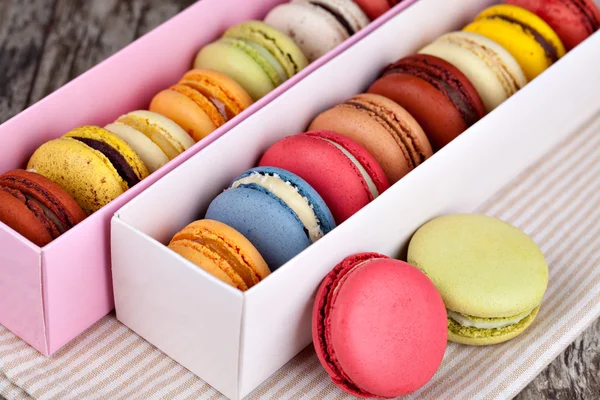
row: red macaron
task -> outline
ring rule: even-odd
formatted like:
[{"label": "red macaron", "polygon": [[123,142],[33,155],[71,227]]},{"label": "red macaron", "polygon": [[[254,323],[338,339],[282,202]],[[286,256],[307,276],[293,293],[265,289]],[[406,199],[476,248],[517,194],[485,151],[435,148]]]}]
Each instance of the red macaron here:
[{"label": "red macaron", "polygon": [[568,52],[600,28],[600,11],[592,0],[507,0],[506,3],[524,8],[536,14],[546,22],[557,33]]},{"label": "red macaron", "polygon": [[259,166],[272,166],[287,170],[299,176],[310,184],[322,197],[331,211],[337,224],[340,224],[377,197],[389,187],[389,183],[384,171],[372,155],[364,148],[354,141],[337,133],[325,131],[314,131],[284,138],[269,148],[260,161]]},{"label": "red macaron", "polygon": [[13,229],[40,247],[44,246],[86,218],[86,215],[80,207],[62,188],[46,178],[36,173],[22,170],[14,170],[0,175],[0,221]]},{"label": "red macaron", "polygon": [[439,368],[445,352],[447,340],[447,316],[445,307],[440,295],[432,282],[418,269],[402,261],[394,260],[378,253],[363,253],[346,258],[327,275],[317,293],[312,316],[312,334],[317,355],[321,363],[335,384],[346,392],[357,396],[391,398],[412,393],[427,383]]},{"label": "red macaron", "polygon": [[389,10],[393,7],[401,2],[403,0],[353,0],[363,11],[372,21],[377,18]]},{"label": "red macaron", "polygon": [[401,59],[387,67],[380,78],[369,88],[369,92],[384,96],[394,101],[406,109],[419,123],[427,135],[435,151],[439,150],[485,115],[485,109],[482,101],[475,88],[466,76],[451,64],[439,58],[428,55],[412,55]]}]

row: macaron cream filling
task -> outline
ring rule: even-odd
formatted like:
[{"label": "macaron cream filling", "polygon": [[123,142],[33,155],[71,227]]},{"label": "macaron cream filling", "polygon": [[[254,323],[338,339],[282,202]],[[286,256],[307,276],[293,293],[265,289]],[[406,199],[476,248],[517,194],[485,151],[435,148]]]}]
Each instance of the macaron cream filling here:
[{"label": "macaron cream filling", "polygon": [[309,237],[313,243],[324,236],[320,223],[311,204],[308,199],[300,194],[297,187],[294,186],[289,182],[283,180],[276,174],[271,175],[267,174],[261,174],[255,172],[234,182],[232,188],[238,187],[242,185],[257,185],[268,191],[283,201],[299,218],[308,234]]},{"label": "macaron cream filling", "polygon": [[337,148],[353,163],[360,173],[362,177],[366,183],[374,199],[379,196],[379,192],[375,183],[364,167],[359,160],[341,145],[325,138],[319,138],[333,145]]},{"label": "macaron cream filling", "polygon": [[264,58],[268,61],[268,62],[274,69],[282,82],[285,82],[288,78],[287,74],[284,69],[274,56],[264,47],[256,43],[249,40],[243,39],[236,39],[243,42],[251,47],[255,50]]},{"label": "macaron cream filling", "polygon": [[25,194],[25,198],[27,199],[27,203],[32,202],[38,205],[40,208],[61,234],[65,233],[70,227],[64,225],[56,214],[46,206],[31,195]]},{"label": "macaron cream filling", "polygon": [[514,316],[501,318],[484,318],[471,316],[448,310],[447,309],[448,317],[464,327],[471,327],[479,329],[497,329],[506,327],[517,324],[530,315],[535,309],[534,308],[523,313]]},{"label": "macaron cream filling", "polygon": [[311,4],[322,9],[332,15],[342,26],[350,37],[355,33],[356,33],[350,22],[345,18],[343,14],[328,5],[318,1],[310,1],[310,5]]}]

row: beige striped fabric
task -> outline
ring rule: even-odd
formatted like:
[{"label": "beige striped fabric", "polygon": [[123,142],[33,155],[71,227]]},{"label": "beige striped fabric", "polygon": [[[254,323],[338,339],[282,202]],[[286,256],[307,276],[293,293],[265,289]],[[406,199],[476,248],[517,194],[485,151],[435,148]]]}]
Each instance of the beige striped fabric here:
[{"label": "beige striped fabric", "polygon": [[[422,399],[504,399],[513,397],[600,315],[600,145],[600,114],[595,120],[548,154],[543,160],[525,172],[481,209],[485,213],[507,220],[531,235],[542,248],[550,267],[550,284],[540,313],[535,323],[525,334],[506,344],[484,348],[450,345],[441,368],[429,384],[411,397]],[[52,358],[46,359],[0,325],[0,394],[9,399],[217,399],[224,397],[125,327],[110,314]],[[350,399],[332,384],[318,362],[310,346],[250,395],[250,399],[280,398],[285,399]]]}]

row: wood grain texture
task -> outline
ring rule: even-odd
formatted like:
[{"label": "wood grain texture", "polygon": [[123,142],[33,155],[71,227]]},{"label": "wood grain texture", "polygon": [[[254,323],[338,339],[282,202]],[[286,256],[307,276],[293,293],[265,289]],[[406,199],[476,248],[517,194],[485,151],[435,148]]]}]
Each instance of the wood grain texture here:
[{"label": "wood grain texture", "polygon": [[[0,0],[0,122],[3,122],[84,72],[191,4],[195,0]],[[516,397],[520,400],[555,399],[600,399],[600,321],[596,321],[546,369]]]}]

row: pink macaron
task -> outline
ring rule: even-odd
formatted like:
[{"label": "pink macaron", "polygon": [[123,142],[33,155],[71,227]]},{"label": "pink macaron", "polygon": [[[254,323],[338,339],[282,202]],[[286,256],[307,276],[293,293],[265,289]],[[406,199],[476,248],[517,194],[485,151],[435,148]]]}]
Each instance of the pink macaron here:
[{"label": "pink macaron", "polygon": [[427,383],[439,368],[445,352],[447,340],[447,313],[441,297],[434,285],[420,270],[402,261],[395,260],[376,253],[362,253],[346,258],[327,275],[317,293],[312,316],[312,334],[317,355],[321,363],[335,384],[348,393],[362,397],[392,398],[412,393]]},{"label": "pink macaron", "polygon": [[260,161],[259,166],[271,166],[285,169],[299,176],[310,184],[322,197],[330,209],[336,222],[340,224],[377,197],[389,187],[389,183],[384,171],[372,155],[364,148],[353,140],[333,132],[323,131],[315,131],[287,137],[279,141],[269,148]]}]

